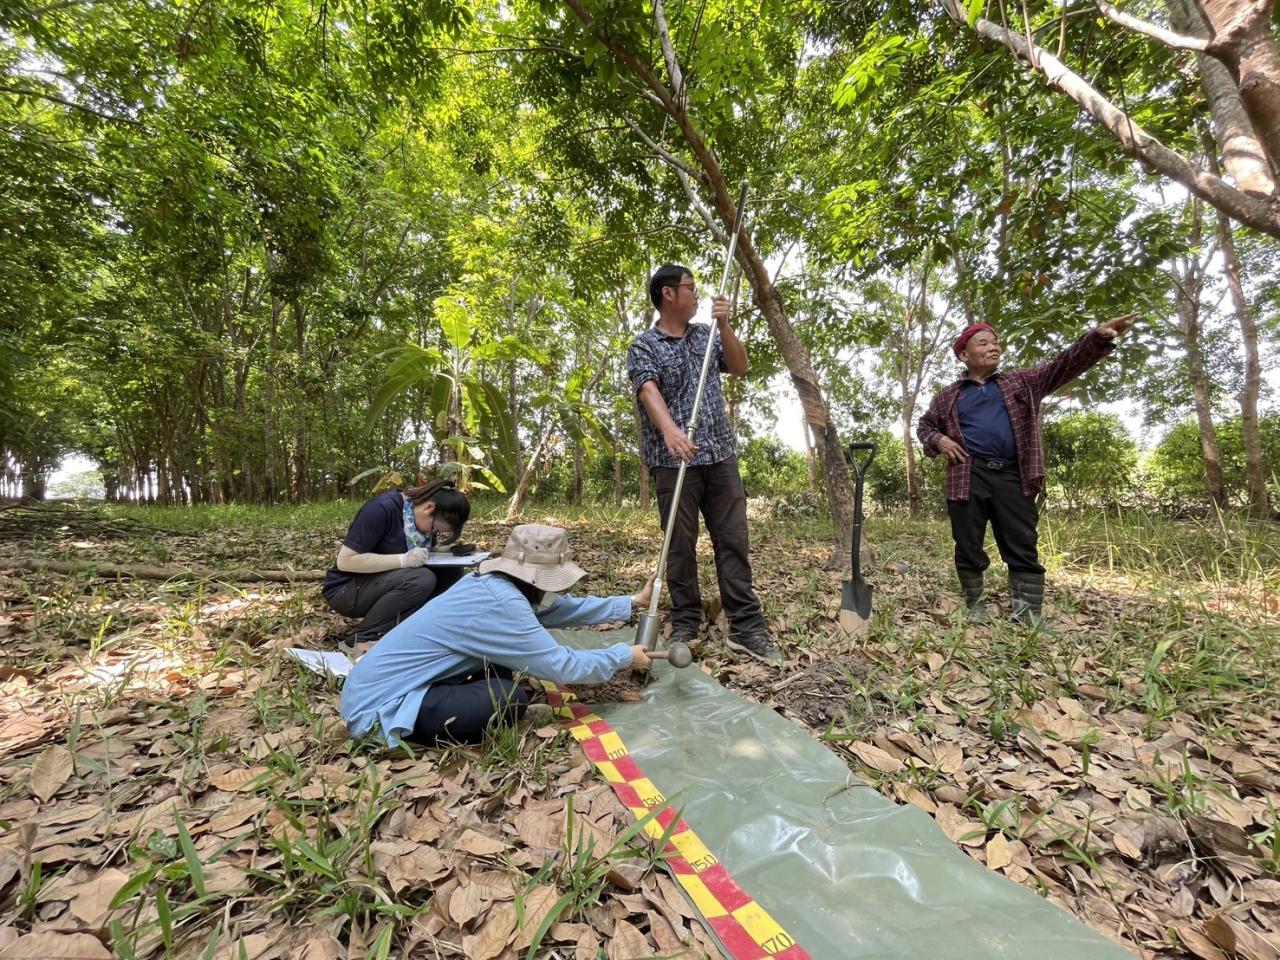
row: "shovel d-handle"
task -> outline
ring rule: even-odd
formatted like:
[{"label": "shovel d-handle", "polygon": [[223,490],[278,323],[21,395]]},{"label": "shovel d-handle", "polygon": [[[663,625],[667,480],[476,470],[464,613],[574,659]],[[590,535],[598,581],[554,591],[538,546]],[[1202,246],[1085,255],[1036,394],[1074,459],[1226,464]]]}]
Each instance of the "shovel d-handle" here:
[{"label": "shovel d-handle", "polygon": [[[850,443],[847,448],[847,456],[859,478],[864,478],[878,450],[878,445],[871,441],[856,441]],[[868,452],[864,460],[859,461],[858,456],[859,452]]]}]

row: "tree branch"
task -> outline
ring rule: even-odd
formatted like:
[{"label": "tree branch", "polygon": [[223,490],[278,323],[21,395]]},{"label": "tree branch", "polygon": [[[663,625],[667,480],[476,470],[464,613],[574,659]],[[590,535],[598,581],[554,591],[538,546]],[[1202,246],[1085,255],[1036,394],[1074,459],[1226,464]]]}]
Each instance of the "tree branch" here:
[{"label": "tree branch", "polygon": [[107,121],[123,123],[141,127],[143,123],[135,119],[107,114],[82,104],[43,91],[4,85],[0,85],[0,92],[13,94],[19,96],[28,96],[56,103],[88,114]]},{"label": "tree branch", "polygon": [[631,118],[623,118],[641,141],[673,170],[687,198],[697,213],[712,233],[718,243],[727,244],[727,236],[722,226],[715,220],[710,211],[700,199],[693,185],[692,178],[699,174],[674,155],[651,139]]},{"label": "tree branch", "polygon": [[656,155],[670,166],[688,176],[698,176],[697,172],[649,137],[637,123],[629,118],[623,117],[624,121],[642,142]]},{"label": "tree branch", "polygon": [[67,574],[84,574],[111,579],[120,578],[162,580],[217,580],[227,582],[305,582],[322,580],[326,573],[322,570],[201,569],[186,567],[167,567],[105,563],[93,561],[66,561],[29,557],[27,558],[0,558],[0,569],[17,569],[33,571],[46,570]]},{"label": "tree branch", "polygon": [[1096,7],[1104,16],[1121,26],[1134,32],[1153,38],[1172,48],[1208,52],[1211,44],[1207,39],[1184,35],[1148,22],[1123,12],[1105,0],[1095,0]]},{"label": "tree branch", "polygon": [[[1181,184],[1192,193],[1242,223],[1273,237],[1280,238],[1280,200],[1249,195],[1196,166],[1184,156],[1166,147],[1096,89],[1050,52],[1037,46],[1033,52],[1024,37],[980,17],[971,28],[983,39],[1005,47],[1025,63],[1033,64],[1051,87],[1065,94],[1113,134],[1126,154],[1139,160],[1148,168]],[[945,11],[959,24],[968,25],[966,13],[954,0],[940,0]]]},{"label": "tree branch", "polygon": [[685,90],[684,78],[671,40],[669,26],[665,16],[665,10],[662,0],[653,0],[655,23],[663,55],[671,80],[676,99],[683,103]]}]

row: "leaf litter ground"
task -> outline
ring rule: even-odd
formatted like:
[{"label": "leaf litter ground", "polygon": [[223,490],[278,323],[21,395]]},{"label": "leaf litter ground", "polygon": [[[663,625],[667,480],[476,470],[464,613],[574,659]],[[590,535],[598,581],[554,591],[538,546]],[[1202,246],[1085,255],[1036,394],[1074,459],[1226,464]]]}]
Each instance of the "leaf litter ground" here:
[{"label": "leaf litter ground", "polygon": [[[669,878],[627,834],[632,820],[540,704],[520,728],[501,730],[481,749],[394,754],[348,740],[336,711],[336,687],[283,656],[284,646],[319,646],[340,620],[326,611],[314,585],[104,579],[6,570],[0,561],[0,957],[525,957],[718,956],[712,942]],[[836,632],[841,576],[826,569],[822,532],[756,523],[756,584],[788,661],[781,669],[733,659],[723,649],[724,619],[711,598],[698,667],[810,729],[887,797],[921,806],[962,850],[1146,957],[1275,958],[1280,940],[1280,747],[1277,743],[1277,534],[1264,528],[1222,530],[1150,520],[1102,533],[1094,519],[1047,524],[1051,617],[1060,633],[1027,635],[1001,623],[965,628],[951,589],[943,524],[874,521],[876,609],[869,639],[854,643]],[[61,524],[54,509],[7,521],[4,556],[205,568],[324,567],[353,505],[295,511],[85,512]],[[567,524],[596,592],[633,591],[652,565],[660,537],[647,514],[621,511],[530,518]],[[503,525],[482,515],[467,536],[485,545],[501,543]],[[584,691],[592,701],[635,696],[627,682]],[[714,594],[711,564],[703,564],[705,596]]]}]

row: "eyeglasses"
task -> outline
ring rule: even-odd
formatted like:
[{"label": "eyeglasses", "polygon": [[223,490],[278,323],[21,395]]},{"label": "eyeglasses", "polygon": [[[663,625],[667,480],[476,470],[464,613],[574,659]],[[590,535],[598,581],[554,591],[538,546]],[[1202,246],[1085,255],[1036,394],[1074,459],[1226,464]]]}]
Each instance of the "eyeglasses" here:
[{"label": "eyeglasses", "polygon": [[692,296],[696,298],[698,294],[696,283],[692,282],[685,283],[685,281],[677,284],[671,285],[672,287],[677,289],[682,288],[686,288],[690,290]]},{"label": "eyeglasses", "polygon": [[453,542],[459,534],[448,525],[433,519],[432,530],[436,537],[438,542],[445,544]]}]

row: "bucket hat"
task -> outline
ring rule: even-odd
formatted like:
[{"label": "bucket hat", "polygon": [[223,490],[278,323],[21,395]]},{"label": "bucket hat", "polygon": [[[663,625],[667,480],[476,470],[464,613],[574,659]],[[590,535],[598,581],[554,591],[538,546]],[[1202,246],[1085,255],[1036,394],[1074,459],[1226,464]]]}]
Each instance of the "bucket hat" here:
[{"label": "bucket hat", "polygon": [[571,560],[567,535],[562,528],[538,524],[522,524],[513,529],[500,556],[484,560],[478,568],[480,574],[502,572],[542,590],[553,592],[563,592],[585,576],[587,572]]}]

